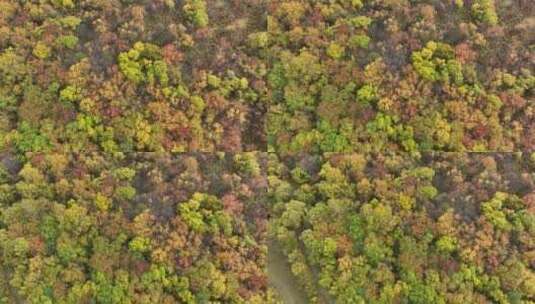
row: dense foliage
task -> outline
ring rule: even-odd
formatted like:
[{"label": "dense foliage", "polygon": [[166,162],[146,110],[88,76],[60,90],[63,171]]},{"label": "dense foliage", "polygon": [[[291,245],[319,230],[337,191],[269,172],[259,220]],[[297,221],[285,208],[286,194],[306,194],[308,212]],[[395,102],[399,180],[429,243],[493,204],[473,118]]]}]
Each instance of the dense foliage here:
[{"label": "dense foliage", "polygon": [[0,157],[0,303],[210,303],[273,303],[265,274],[267,211],[265,200],[267,182],[264,176],[265,156],[251,152],[244,154],[185,154],[178,156],[151,153],[132,155],[122,159],[112,159],[97,154],[70,156],[63,154],[35,154],[22,163],[5,154]]},{"label": "dense foliage", "polygon": [[185,303],[189,304],[236,303],[461,304],[468,303],[535,304],[535,0],[0,0],[0,304],[23,303]]},{"label": "dense foliage", "polygon": [[268,180],[273,211],[270,233],[283,247],[291,264],[291,269],[309,295],[310,303],[532,303],[535,298],[535,155],[506,154],[427,153],[419,159],[403,154],[374,155],[350,154],[307,155],[279,159],[271,154]]},{"label": "dense foliage", "polygon": [[270,149],[284,154],[300,152],[358,152],[362,153],[396,151],[410,152],[432,150],[449,151],[514,151],[535,149],[534,114],[535,63],[533,39],[535,8],[532,1],[437,1],[383,0],[323,1],[280,0],[270,1],[268,19],[270,70],[267,78],[270,98],[267,128]]},{"label": "dense foliage", "polygon": [[[139,151],[240,151],[265,150],[264,121],[266,98],[264,80],[266,65],[254,55],[260,50],[265,29],[264,9],[260,0],[249,0],[240,2],[195,0],[183,1],[125,1],[119,0],[105,1],[83,0],[17,1],[1,0],[0,5],[0,133],[0,147],[14,147],[20,152],[62,149],[69,151],[102,151],[109,153]],[[252,38],[261,45],[251,45]]]}]

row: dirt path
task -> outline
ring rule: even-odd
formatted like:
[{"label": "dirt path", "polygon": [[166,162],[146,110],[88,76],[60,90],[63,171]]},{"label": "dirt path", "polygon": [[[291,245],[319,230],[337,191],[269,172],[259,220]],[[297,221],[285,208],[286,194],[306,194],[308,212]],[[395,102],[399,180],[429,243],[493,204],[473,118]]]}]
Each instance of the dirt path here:
[{"label": "dirt path", "polygon": [[304,304],[308,303],[305,292],[301,289],[290,269],[290,266],[278,243],[274,241],[270,241],[269,245],[268,260],[268,276],[269,282],[279,294],[284,304]]}]

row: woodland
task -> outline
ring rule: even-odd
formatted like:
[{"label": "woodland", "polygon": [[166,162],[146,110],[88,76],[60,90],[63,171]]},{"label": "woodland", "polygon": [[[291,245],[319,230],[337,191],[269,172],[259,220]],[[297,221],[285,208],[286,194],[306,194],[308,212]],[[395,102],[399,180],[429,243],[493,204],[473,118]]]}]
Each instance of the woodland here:
[{"label": "woodland", "polygon": [[374,0],[341,0],[337,1],[268,1],[268,20],[270,71],[267,77],[270,99],[266,126],[270,150],[281,154],[335,152],[400,152],[413,153],[419,151],[500,151],[504,152],[531,151],[535,149],[534,113],[535,59],[535,4],[531,1],[496,0],[444,1]]},{"label": "woodland", "polygon": [[456,153],[429,152],[416,159],[406,154],[345,154],[305,155],[280,158],[272,153],[268,170],[269,200],[273,202],[269,233],[280,244],[290,263],[291,270],[307,295],[309,303],[533,303],[535,294],[535,173],[535,154],[509,153]]},{"label": "woodland", "polygon": [[[262,40],[260,29],[265,28],[261,0],[217,1],[209,7],[204,0],[172,1],[167,0],[141,1],[60,0],[30,1],[1,0],[0,8],[0,147],[16,149],[18,153],[58,150],[73,152],[101,151],[110,154],[133,152],[200,152],[265,150],[263,119],[266,106],[266,88],[262,80],[267,65],[254,54],[257,48],[253,41]],[[209,16],[218,22],[211,24]]]},{"label": "woodland", "polygon": [[254,303],[275,303],[273,293],[268,290],[265,270],[267,218],[267,180],[262,173],[266,165],[266,157],[253,151],[240,154],[185,154],[153,153],[135,154],[119,160],[100,154],[80,154],[75,156],[56,153],[46,155],[37,153],[21,161],[3,156],[0,172],[0,303]]},{"label": "woodland", "polygon": [[140,303],[231,304],[429,304],[535,304],[535,2],[531,0],[0,0],[0,304],[135,304]]}]

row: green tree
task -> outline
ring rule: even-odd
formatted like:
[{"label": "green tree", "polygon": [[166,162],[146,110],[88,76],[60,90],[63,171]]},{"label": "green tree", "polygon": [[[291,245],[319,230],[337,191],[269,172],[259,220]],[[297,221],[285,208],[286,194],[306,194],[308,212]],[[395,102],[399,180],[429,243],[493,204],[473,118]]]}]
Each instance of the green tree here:
[{"label": "green tree", "polygon": [[160,58],[162,58],[160,49],[154,44],[140,42],[136,42],[133,47],[127,52],[120,53],[118,57],[119,68],[125,77],[136,84],[146,82],[153,85],[157,80],[163,87],[167,86],[169,80],[167,64]]},{"label": "green tree", "polygon": [[473,2],[471,10],[474,17],[481,22],[490,25],[496,25],[498,22],[498,16],[496,12],[495,4],[494,0],[477,0]]},{"label": "green tree", "polygon": [[183,7],[183,10],[193,24],[198,27],[204,27],[208,25],[209,21],[209,17],[207,13],[206,6],[206,2],[203,0],[186,0]]}]

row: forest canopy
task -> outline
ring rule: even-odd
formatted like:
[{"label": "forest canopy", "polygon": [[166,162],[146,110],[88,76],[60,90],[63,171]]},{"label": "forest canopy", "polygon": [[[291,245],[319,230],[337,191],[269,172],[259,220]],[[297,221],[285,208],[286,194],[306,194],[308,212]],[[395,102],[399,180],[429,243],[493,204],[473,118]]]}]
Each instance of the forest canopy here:
[{"label": "forest canopy", "polygon": [[483,154],[429,152],[416,159],[405,154],[340,154],[304,155],[281,158],[270,154],[269,170],[269,197],[273,210],[269,233],[283,248],[293,273],[306,293],[308,303],[532,303],[535,293],[534,251],[535,229],[535,156],[519,153],[493,153]]},{"label": "forest canopy", "polygon": [[203,0],[175,1],[70,1],[2,1],[0,21],[0,149],[16,148],[19,153],[60,150],[80,152],[87,151],[102,151],[109,154],[132,152],[164,152],[265,151],[264,116],[267,107],[265,83],[266,64],[257,53],[266,40],[262,1],[255,0],[245,1],[247,5],[225,1],[208,2]]},{"label": "forest canopy", "polygon": [[97,154],[72,157],[65,154],[34,154],[22,163],[3,154],[0,169],[0,303],[182,303],[275,303],[273,294],[268,288],[264,267],[266,255],[267,202],[265,198],[267,182],[263,174],[267,162],[264,155],[251,152],[244,154],[183,154],[179,156],[153,153],[131,155],[122,159],[115,159]]},{"label": "forest canopy", "polygon": [[343,1],[306,1],[283,0],[270,2],[268,15],[269,51],[271,67],[267,77],[270,105],[267,115],[268,149],[282,154],[336,152],[352,152],[367,153],[396,151],[410,153],[421,151],[505,151],[532,151],[535,147],[533,107],[535,78],[533,42],[535,7],[531,1],[385,1],[381,0]]},{"label": "forest canopy", "polygon": [[463,303],[535,304],[535,0],[0,0],[0,304],[16,303],[55,304],[133,303],[250,304],[392,304]]}]

